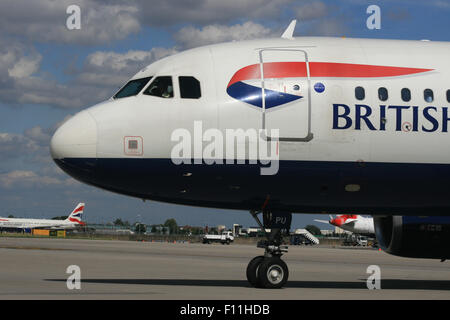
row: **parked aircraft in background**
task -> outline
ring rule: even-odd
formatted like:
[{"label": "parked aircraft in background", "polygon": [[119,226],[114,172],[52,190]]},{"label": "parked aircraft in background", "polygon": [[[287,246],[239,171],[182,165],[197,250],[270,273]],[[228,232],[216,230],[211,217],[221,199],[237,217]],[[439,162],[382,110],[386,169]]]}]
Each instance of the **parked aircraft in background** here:
[{"label": "parked aircraft in background", "polygon": [[364,217],[360,215],[338,215],[334,218],[330,215],[330,221],[316,219],[313,221],[330,224],[332,225],[353,233],[365,235],[375,235],[374,222],[373,217]]},{"label": "parked aircraft in background", "polygon": [[85,204],[80,202],[65,220],[39,219],[8,218],[0,218],[0,228],[3,229],[43,229],[43,228],[50,229],[72,229],[86,225],[82,220],[82,216]]},{"label": "parked aircraft in background", "polygon": [[[280,38],[227,43],[192,49],[160,60],[139,71],[110,99],[80,112],[64,123],[51,138],[51,154],[57,165],[74,178],[97,187],[138,198],[188,205],[251,211],[261,230],[270,229],[267,240],[258,244],[266,252],[250,261],[246,278],[256,287],[281,288],[288,279],[288,268],[280,257],[287,250],[282,244],[282,231],[291,229],[292,213],[340,213],[373,215],[378,244],[388,253],[417,258],[450,258],[450,219],[445,217],[450,211],[450,150],[448,146],[450,114],[450,42],[312,37],[293,38],[294,21]],[[267,159],[249,151],[261,138],[265,142],[258,151],[271,149],[276,161],[271,162],[277,170],[261,173]],[[229,130],[240,130],[245,136],[230,147],[219,136],[226,137]],[[235,148],[246,148],[243,153],[235,153]],[[419,217],[431,213],[441,217]],[[259,134],[251,135],[258,130],[266,130]],[[263,222],[257,216],[262,212]]]}]

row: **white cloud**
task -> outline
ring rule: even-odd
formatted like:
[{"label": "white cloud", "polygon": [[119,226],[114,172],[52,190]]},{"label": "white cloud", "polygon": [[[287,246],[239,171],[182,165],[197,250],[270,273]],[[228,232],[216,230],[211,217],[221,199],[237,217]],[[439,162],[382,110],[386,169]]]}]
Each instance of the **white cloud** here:
[{"label": "white cloud", "polygon": [[23,56],[8,69],[8,73],[11,77],[16,78],[21,78],[28,77],[35,73],[39,68],[40,63],[42,59],[41,55],[37,54],[36,55],[30,56]]},{"label": "white cloud", "polygon": [[238,40],[247,40],[268,37],[273,35],[273,31],[260,24],[252,22],[246,22],[246,23],[229,26],[223,25],[209,25],[200,29],[190,26],[183,28],[176,33],[174,37],[178,44],[183,48],[190,48],[210,44]]},{"label": "white cloud", "polygon": [[65,88],[54,80],[38,75],[42,56],[32,47],[13,40],[0,39],[0,101],[12,104],[31,103],[43,103],[65,105],[74,105],[65,99],[66,95],[61,94],[61,89]]},{"label": "white cloud", "polygon": [[104,51],[99,51],[89,54],[81,68],[69,70],[70,80],[63,85],[40,70],[42,56],[36,52],[33,47],[26,46],[15,41],[10,42],[0,39],[0,101],[11,105],[32,104],[48,105],[60,108],[76,108],[85,107],[107,99],[133,75],[141,69],[156,60],[176,52],[174,48],[154,48],[147,51],[131,50],[125,53],[120,53]]},{"label": "white cloud", "polygon": [[0,174],[0,186],[4,188],[23,187],[27,188],[38,187],[42,187],[62,185],[73,185],[72,179],[61,179],[54,177],[46,175],[39,175],[32,171],[28,170],[16,170],[4,174]]},{"label": "white cloud", "polygon": [[18,41],[2,39],[0,37],[0,78],[4,79],[9,77],[17,79],[28,77],[35,73],[39,68],[42,58],[42,56],[33,48],[20,43]]},{"label": "white cloud", "polygon": [[[292,0],[230,0],[226,1],[210,0],[168,0],[159,2],[136,0],[123,4],[116,1],[107,2],[94,0],[76,0],[81,9],[81,30],[67,30],[65,23],[67,15],[65,9],[74,2],[70,0],[55,1],[51,0],[5,0],[0,3],[0,27],[2,31],[0,38],[0,102],[6,103],[12,106],[27,104],[47,105],[67,109],[77,109],[97,103],[110,97],[134,74],[149,64],[165,56],[173,54],[180,50],[208,44],[237,40],[244,40],[277,36],[281,34],[280,29],[270,29],[262,24],[254,22],[237,23],[233,25],[225,24],[245,17],[256,19],[271,17],[279,17],[281,11]],[[81,65],[74,62],[63,71],[68,78],[64,83],[45,73],[41,66],[43,57],[26,39],[31,39],[35,42],[48,42],[97,45],[124,38],[140,30],[142,24],[155,25],[159,20],[164,25],[177,25],[181,21],[194,24],[174,32],[173,37],[176,43],[175,48],[153,48],[149,50],[131,50],[126,52],[98,51],[89,54]],[[321,18],[331,10],[320,1],[301,4],[296,13],[303,19],[313,19],[314,26],[309,26],[304,33],[318,35],[342,35],[344,30],[342,21]]]},{"label": "white cloud", "polygon": [[[97,45],[127,38],[131,34],[139,32],[143,26],[162,28],[184,24],[191,24],[197,26],[220,26],[243,20],[278,21],[282,13],[288,10],[302,21],[307,21],[326,17],[332,14],[333,8],[321,1],[265,0],[172,0],[159,1],[135,0],[126,2],[95,0],[79,0],[75,2],[71,0],[2,0],[0,4],[0,26],[3,35],[18,37],[24,37],[35,42],[46,42],[91,45]],[[68,30],[66,26],[66,20],[69,16],[66,12],[67,6],[77,4],[81,10],[81,30]],[[288,20],[282,23],[287,24]]]},{"label": "white cloud", "polygon": [[46,133],[40,126],[36,126],[34,127],[26,130],[24,134],[25,136],[26,137],[36,142],[41,145],[45,145],[48,146],[50,141],[51,137],[50,133],[47,131]]},{"label": "white cloud", "polygon": [[34,172],[30,171],[28,171],[16,170],[5,174],[1,174],[0,177],[0,185],[7,188],[10,187],[15,183],[19,181],[24,181],[28,180],[29,181],[37,178],[37,176]]},{"label": "white cloud", "polygon": [[73,79],[71,89],[74,92],[78,92],[85,88],[89,88],[97,90],[96,94],[86,99],[85,104],[100,102],[112,96],[124,83],[141,69],[155,61],[169,55],[175,54],[177,50],[173,48],[153,48],[147,51],[137,50],[133,50],[123,53],[118,53],[110,51],[98,51],[91,54],[87,57],[83,67],[79,70],[72,70]]},{"label": "white cloud", "polygon": [[36,142],[24,136],[19,134],[5,133],[0,133],[0,160],[15,158],[19,155],[29,155],[34,153],[38,151],[40,147]]},{"label": "white cloud", "polygon": [[[107,43],[111,41],[126,38],[129,34],[138,32],[140,28],[139,16],[139,7],[134,5],[110,3],[91,1],[93,0],[79,0],[75,2],[71,0],[35,0],[31,1],[25,0],[2,0],[0,4],[0,28],[3,34],[24,37],[40,42],[52,42],[96,45],[100,43]],[[77,4],[81,10],[81,30],[68,30],[65,22],[69,16],[66,12],[67,6]]]},{"label": "white cloud", "polygon": [[99,51],[89,55],[86,62],[89,66],[100,68],[106,68],[110,70],[117,71],[121,71],[129,69],[131,67],[136,69],[136,65],[146,65],[154,61],[171,54],[176,53],[175,49],[158,48],[154,48],[149,51],[135,50],[131,50],[123,54],[114,52]]},{"label": "white cloud", "polygon": [[[0,133],[0,159],[4,170],[7,165],[7,161],[11,162],[15,159],[23,159],[27,164],[42,165],[47,165],[52,163],[52,160],[50,156],[49,148],[51,137],[58,127],[66,120],[72,116],[68,115],[65,119],[48,128],[43,128],[39,126],[35,126],[24,131],[24,134],[10,133],[6,132]],[[17,166],[17,163],[8,163],[16,166]]]},{"label": "white cloud", "polygon": [[72,178],[63,173],[61,169],[54,164],[50,155],[49,148],[49,144],[51,136],[58,126],[65,120],[71,116],[69,115],[62,121],[54,125],[47,128],[43,128],[39,126],[35,126],[26,130],[23,134],[9,133],[0,133],[0,161],[2,164],[2,169],[0,173],[0,188],[13,189],[17,187],[22,189],[27,188],[59,186],[60,185],[68,187],[74,185],[81,185]]},{"label": "white cloud", "polygon": [[[177,25],[181,22],[199,25],[222,24],[241,19],[265,19],[278,17],[282,11],[293,0],[171,0],[159,1],[137,0],[127,2],[94,0],[57,0],[2,0],[0,4],[0,27],[3,35],[22,37],[39,42],[67,43],[71,44],[94,45],[109,43],[116,40],[124,39],[131,34],[139,32],[143,25],[153,26],[158,28]],[[66,12],[67,7],[74,4],[80,6],[81,24],[81,30],[67,30],[66,21],[69,16]]]},{"label": "white cloud", "polygon": [[181,21],[184,23],[190,23],[198,25],[223,24],[240,19],[261,19],[274,18],[278,17],[287,4],[292,3],[292,0],[194,0],[173,0],[157,1],[139,0],[135,2],[139,7],[141,13],[140,15],[142,24],[146,24],[152,26],[164,26],[177,25]]}]

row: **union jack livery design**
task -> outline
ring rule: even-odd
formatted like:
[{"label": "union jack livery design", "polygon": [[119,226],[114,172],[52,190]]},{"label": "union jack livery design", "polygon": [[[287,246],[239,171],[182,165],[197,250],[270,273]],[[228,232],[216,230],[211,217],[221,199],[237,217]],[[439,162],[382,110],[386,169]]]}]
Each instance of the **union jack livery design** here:
[{"label": "union jack livery design", "polygon": [[[232,97],[239,100],[261,108],[263,99],[263,90],[261,86],[251,85],[245,81],[263,81],[267,82],[271,79],[303,78],[307,78],[309,73],[309,78],[369,78],[392,77],[411,75],[431,71],[432,69],[370,65],[345,63],[325,62],[309,62],[309,71],[305,62],[270,62],[266,63],[249,65],[237,71],[233,76],[227,86],[227,93]],[[302,96],[268,89],[264,88],[265,100],[265,108],[268,109],[282,105],[302,98]]]},{"label": "union jack livery design", "polygon": [[75,209],[72,212],[67,219],[72,222],[78,223],[80,225],[84,226],[85,224],[86,223],[82,222],[82,216],[85,204],[83,203],[79,203]]},{"label": "union jack livery design", "polygon": [[331,218],[330,223],[337,226],[341,226],[346,223],[352,222],[358,219],[358,216],[356,215],[339,215],[332,219]]},{"label": "union jack livery design", "polygon": [[332,225],[353,233],[373,236],[375,235],[374,224],[373,218],[369,217],[366,217],[358,215],[352,215],[345,214],[341,215],[337,215],[334,219],[330,214],[330,221],[315,219],[315,221],[323,223],[328,223]]}]

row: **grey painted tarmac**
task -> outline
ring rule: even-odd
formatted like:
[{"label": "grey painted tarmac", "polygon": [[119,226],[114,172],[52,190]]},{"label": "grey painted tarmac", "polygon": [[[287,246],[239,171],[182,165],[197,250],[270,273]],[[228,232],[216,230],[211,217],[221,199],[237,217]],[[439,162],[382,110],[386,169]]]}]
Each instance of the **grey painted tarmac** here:
[{"label": "grey painted tarmac", "polygon": [[[422,299],[450,299],[450,262],[442,263],[436,260],[414,259],[395,257],[379,251],[370,249],[311,247],[291,246],[284,258],[289,267],[290,274],[288,286],[279,290],[255,289],[248,284],[245,275],[247,265],[251,258],[262,253],[262,249],[247,245],[211,245],[180,243],[164,243],[60,239],[0,238],[0,299],[212,299]],[[81,269],[81,290],[68,290],[66,284],[68,265],[78,265]],[[366,284],[368,265],[378,265],[381,269],[381,290],[368,290]]]}]

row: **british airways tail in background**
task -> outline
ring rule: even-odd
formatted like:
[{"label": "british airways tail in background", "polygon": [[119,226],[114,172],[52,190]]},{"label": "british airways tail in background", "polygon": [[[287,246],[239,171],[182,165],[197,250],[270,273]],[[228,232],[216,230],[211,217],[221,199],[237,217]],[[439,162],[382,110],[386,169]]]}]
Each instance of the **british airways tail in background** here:
[{"label": "british airways tail in background", "polygon": [[363,235],[369,235],[374,236],[375,234],[374,226],[374,222],[372,217],[366,217],[359,215],[337,215],[334,219],[330,214],[330,221],[316,219],[313,221],[330,224],[337,227],[350,232]]},{"label": "british airways tail in background", "polygon": [[32,219],[10,218],[0,218],[0,229],[36,229],[40,228],[53,229],[73,229],[78,227],[85,226],[85,224],[82,220],[82,215],[84,210],[85,204],[80,202],[65,220],[41,219]]}]

